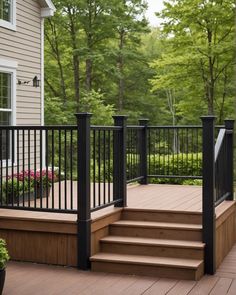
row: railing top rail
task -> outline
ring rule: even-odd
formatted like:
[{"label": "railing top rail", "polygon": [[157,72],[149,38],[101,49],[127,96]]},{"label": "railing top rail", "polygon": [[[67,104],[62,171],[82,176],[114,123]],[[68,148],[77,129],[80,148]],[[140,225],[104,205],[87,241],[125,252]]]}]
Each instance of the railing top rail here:
[{"label": "railing top rail", "polygon": [[76,130],[78,127],[75,125],[59,125],[61,126],[53,125],[48,126],[32,125],[26,125],[8,126],[2,126],[1,124],[0,129],[1,130]]},{"label": "railing top rail", "polygon": [[99,126],[91,125],[91,130],[98,130],[107,131],[105,130],[109,131],[120,130],[123,128],[119,126]]},{"label": "railing top rail", "polygon": [[127,129],[134,129],[141,130],[146,126],[132,125],[127,125]]},{"label": "railing top rail", "polygon": [[170,125],[160,126],[162,125],[158,126],[148,126],[149,129],[181,129],[185,128],[194,129],[198,128],[200,129],[203,127],[200,125],[175,125],[177,126]]},{"label": "railing top rail", "polygon": [[223,143],[226,133],[226,129],[220,129],[220,131],[217,138],[215,146],[215,162],[217,161],[220,151],[223,145]]}]

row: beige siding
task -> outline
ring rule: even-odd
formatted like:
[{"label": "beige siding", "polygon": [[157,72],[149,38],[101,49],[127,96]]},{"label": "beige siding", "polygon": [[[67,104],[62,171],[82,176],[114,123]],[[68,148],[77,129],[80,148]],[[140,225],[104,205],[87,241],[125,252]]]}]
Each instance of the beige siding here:
[{"label": "beige siding", "polygon": [[[17,0],[16,13],[16,24],[17,28],[16,32],[0,27],[0,58],[11,60],[18,62],[17,75],[17,79],[24,80],[32,80],[36,74],[40,79],[41,77],[41,9],[37,0]],[[34,88],[31,81],[30,86],[17,85],[16,90],[16,125],[41,125],[41,88]]]}]

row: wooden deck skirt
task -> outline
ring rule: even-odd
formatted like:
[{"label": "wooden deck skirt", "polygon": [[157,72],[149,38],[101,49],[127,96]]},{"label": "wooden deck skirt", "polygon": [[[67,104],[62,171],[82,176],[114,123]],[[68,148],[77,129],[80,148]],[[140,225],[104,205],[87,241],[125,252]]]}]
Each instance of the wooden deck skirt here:
[{"label": "wooden deck skirt", "polygon": [[[67,214],[35,212],[5,209],[0,209],[0,237],[6,239],[10,255],[12,260],[69,266],[77,266],[77,216],[73,214]],[[138,188],[131,190],[133,194],[128,195],[128,204],[129,208],[139,208],[150,210],[152,201],[155,206],[154,210],[167,210],[168,206],[172,207],[168,211],[180,210],[187,211],[195,206],[196,210],[191,210],[199,213],[199,204],[200,200],[197,188],[190,187],[191,197],[187,201],[187,186],[182,186],[183,191],[179,186],[172,186],[174,202],[171,202],[170,190],[170,186],[166,186],[166,190],[160,203],[160,208],[158,208],[158,198],[154,198],[154,188],[158,193],[158,186],[142,186],[140,189],[140,194],[137,194]],[[235,225],[236,209],[236,205],[235,201],[226,201],[217,207],[216,214],[216,262],[217,268],[232,247],[236,240],[236,229]],[[122,209],[110,207],[108,208],[92,213],[92,224],[91,249],[92,255],[99,252],[99,240],[103,237],[108,235],[109,224],[119,220],[121,215]],[[178,203],[177,189],[179,193],[179,207],[172,208]],[[135,195],[139,200],[135,203]],[[146,189],[149,194],[144,194]],[[163,185],[160,189],[164,190]],[[142,200],[139,196],[142,195]]]},{"label": "wooden deck skirt", "polygon": [[218,268],[225,257],[230,251],[236,241],[236,202],[234,201],[226,201],[219,205],[216,209],[216,267]]}]

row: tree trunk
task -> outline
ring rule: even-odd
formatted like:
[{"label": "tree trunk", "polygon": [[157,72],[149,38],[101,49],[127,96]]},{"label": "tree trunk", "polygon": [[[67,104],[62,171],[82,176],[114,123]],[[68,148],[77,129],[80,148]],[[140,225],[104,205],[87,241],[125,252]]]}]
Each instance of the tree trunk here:
[{"label": "tree trunk", "polygon": [[63,102],[64,106],[67,100],[66,88],[64,75],[64,71],[61,60],[61,56],[59,46],[58,37],[57,33],[56,26],[52,20],[48,20],[50,25],[52,36],[53,34],[53,38],[52,38],[46,33],[45,32],[45,37],[46,37],[50,45],[55,58],[57,63],[60,75],[60,86],[62,94]]},{"label": "tree trunk", "polygon": [[119,52],[117,65],[118,69],[119,76],[118,89],[118,111],[122,111],[123,110],[124,98],[125,87],[124,76],[124,58],[122,50],[123,52],[125,37],[125,33],[123,29],[120,33],[119,44]]},{"label": "tree trunk", "polygon": [[78,50],[77,43],[77,32],[75,27],[75,23],[73,23],[77,20],[74,18],[73,11],[70,7],[68,7],[68,11],[70,22],[70,34],[72,43],[73,55],[73,64],[74,84],[74,91],[75,99],[77,107],[77,112],[79,112],[80,107],[80,62],[77,50]]},{"label": "tree trunk", "polygon": [[88,92],[91,91],[92,87],[92,61],[89,57],[87,60],[86,58],[86,88]]},{"label": "tree trunk", "polygon": [[214,96],[215,88],[214,69],[214,58],[212,58],[212,32],[209,28],[208,31],[208,54],[209,72],[209,79],[208,84],[209,82],[208,89],[208,115],[213,115],[214,113]]}]

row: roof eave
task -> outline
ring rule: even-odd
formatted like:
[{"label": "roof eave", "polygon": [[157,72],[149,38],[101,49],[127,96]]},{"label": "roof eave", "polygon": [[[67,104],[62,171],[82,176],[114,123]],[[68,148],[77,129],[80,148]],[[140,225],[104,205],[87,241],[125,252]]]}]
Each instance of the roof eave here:
[{"label": "roof eave", "polygon": [[49,17],[53,16],[55,11],[56,11],[56,9],[54,5],[51,0],[39,0],[40,4],[42,8],[41,9],[41,16],[42,18]]}]

